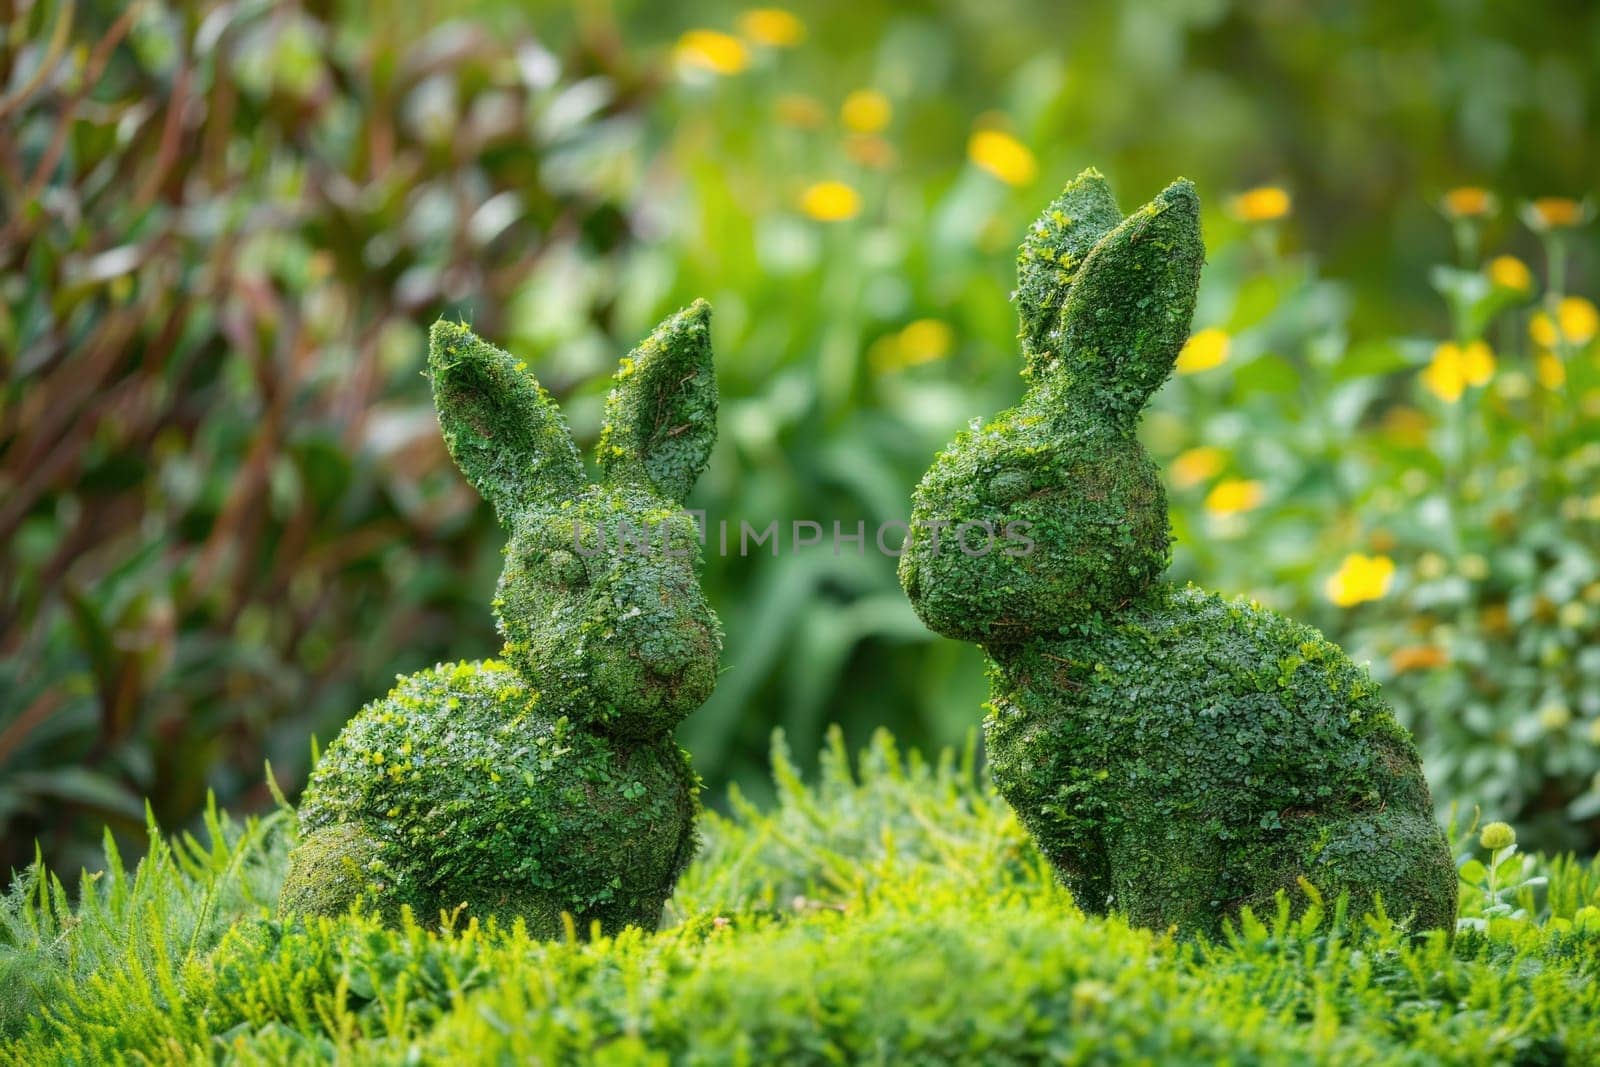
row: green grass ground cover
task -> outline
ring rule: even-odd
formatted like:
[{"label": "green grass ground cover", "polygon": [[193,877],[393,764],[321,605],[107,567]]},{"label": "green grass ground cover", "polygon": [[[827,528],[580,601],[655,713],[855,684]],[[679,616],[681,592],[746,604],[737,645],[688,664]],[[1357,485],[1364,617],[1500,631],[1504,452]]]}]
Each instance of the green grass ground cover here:
[{"label": "green grass ground cover", "polygon": [[661,932],[548,942],[458,919],[437,932],[414,923],[389,931],[362,917],[283,923],[272,912],[293,821],[287,810],[239,823],[213,810],[201,836],[153,837],[151,853],[129,872],[112,849],[103,872],[85,875],[75,902],[56,878],[26,873],[0,901],[0,1063],[204,1062],[513,1063],[1155,1062],[1592,1064],[1600,1055],[1600,864],[1501,854],[1492,898],[1482,850],[1465,834],[1454,837],[1463,865],[1462,932],[1414,939],[1385,917],[1352,918],[1331,901],[1289,900],[1215,943],[1190,942],[1080,915],[966,751],[928,762],[881,735],[853,766],[836,733],[816,783],[802,783],[780,742],[773,751],[778,803],[759,811],[734,794],[729,817],[705,816],[703,851],[678,888]]}]

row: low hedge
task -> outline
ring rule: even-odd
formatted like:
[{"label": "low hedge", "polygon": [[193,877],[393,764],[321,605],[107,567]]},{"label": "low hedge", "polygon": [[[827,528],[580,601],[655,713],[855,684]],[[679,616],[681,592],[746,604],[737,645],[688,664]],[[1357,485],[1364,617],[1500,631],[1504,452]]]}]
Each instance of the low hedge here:
[{"label": "low hedge", "polygon": [[286,810],[236,823],[213,809],[201,836],[153,837],[150,854],[130,873],[111,847],[105,871],[84,876],[75,904],[52,875],[24,871],[0,906],[0,1063],[311,1062],[337,1055],[351,1062],[882,1063],[1581,1063],[1600,1055],[1600,863],[1515,857],[1517,891],[1498,908],[1489,903],[1476,842],[1456,843],[1464,866],[1461,932],[1413,935],[1380,915],[1355,918],[1334,901],[1281,898],[1274,914],[1249,917],[1217,941],[1187,940],[1081,914],[979,772],[971,749],[928,763],[881,735],[853,768],[836,734],[817,784],[801,783],[779,739],[773,748],[778,804],[758,811],[733,792],[727,816],[707,815],[703,852],[681,882],[660,932],[538,942],[518,927],[409,921],[392,930],[360,915],[282,923],[272,909],[293,822]]}]

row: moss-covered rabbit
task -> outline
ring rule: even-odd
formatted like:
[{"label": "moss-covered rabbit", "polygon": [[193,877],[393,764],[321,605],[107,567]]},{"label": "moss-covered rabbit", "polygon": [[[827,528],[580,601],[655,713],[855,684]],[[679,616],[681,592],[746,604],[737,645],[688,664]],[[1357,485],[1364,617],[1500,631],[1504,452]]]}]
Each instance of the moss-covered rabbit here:
[{"label": "moss-covered rabbit", "polygon": [[700,302],[666,321],[620,365],[599,448],[602,483],[590,485],[559,410],[522,365],[459,325],[440,321],[431,331],[429,369],[444,439],[456,463],[493,507],[510,536],[494,608],[504,640],[503,660],[445,665],[401,679],[391,694],[362,708],[328,749],[315,769],[300,810],[302,842],[294,852],[279,904],[285,912],[330,913],[345,910],[360,893],[389,917],[408,903],[423,920],[464,904],[470,913],[525,918],[534,932],[555,936],[567,911],[582,930],[597,918],[608,931],[630,924],[652,927],[694,847],[698,784],[671,728],[709,696],[715,681],[722,634],[696,582],[699,537],[681,502],[704,467],[714,442],[717,401],[709,333],[710,306]]},{"label": "moss-covered rabbit", "polygon": [[[1170,544],[1165,497],[1155,467],[1134,436],[1140,408],[1167,377],[1189,329],[1204,254],[1195,189],[1182,180],[1124,219],[1104,179],[1091,170],[1072,182],[1035,225],[1020,248],[1018,301],[1029,388],[1019,405],[956,440],[935,461],[914,494],[912,540],[899,565],[902,583],[921,617],[936,632],[980,643],[992,657],[992,699],[984,725],[993,778],[1080,904],[1089,911],[1120,910],[1141,924],[1210,933],[1248,904],[1259,912],[1304,877],[1329,899],[1348,891],[1354,908],[1368,909],[1380,895],[1387,912],[1423,928],[1450,928],[1455,916],[1457,876],[1412,743],[1366,673],[1316,631],[1261,608],[1162,581]],[[953,534],[973,522],[1013,535],[987,544],[975,526],[959,544]]]}]

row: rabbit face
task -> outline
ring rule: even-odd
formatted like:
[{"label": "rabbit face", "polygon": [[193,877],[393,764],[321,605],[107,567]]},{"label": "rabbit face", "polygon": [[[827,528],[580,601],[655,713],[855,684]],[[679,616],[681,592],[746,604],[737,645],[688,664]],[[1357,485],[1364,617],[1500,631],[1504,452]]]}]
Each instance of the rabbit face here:
[{"label": "rabbit face", "polygon": [[699,555],[696,527],[687,513],[651,492],[634,488],[594,487],[567,506],[531,516],[518,526],[509,542],[495,606],[510,663],[546,691],[556,689],[587,709],[595,722],[622,736],[662,735],[707,699],[714,687],[721,641],[718,621],[701,593],[695,571]]},{"label": "rabbit face", "polygon": [[452,456],[511,532],[495,605],[508,661],[539,690],[554,714],[567,714],[621,737],[662,735],[707,698],[714,684],[721,637],[717,619],[703,598],[696,577],[698,545],[694,523],[680,505],[708,460],[715,436],[716,393],[709,336],[709,305],[699,302],[666,321],[622,363],[607,401],[598,457],[602,482],[590,486],[559,410],[521,365],[456,324],[437,323],[432,331],[429,363],[443,435]]},{"label": "rabbit face", "polygon": [[[1196,197],[1182,180],[1124,220],[1099,174],[1085,172],[1048,208],[1024,243],[1019,258],[1020,337],[1032,384],[1019,405],[957,438],[935,461],[913,495],[912,536],[900,564],[901,581],[921,619],[938,633],[994,646],[1057,630],[1094,611],[1111,611],[1144,592],[1166,566],[1169,542],[1165,499],[1155,467],[1133,436],[1139,409],[1169,373],[1188,330],[1203,255]],[[987,531],[996,538],[984,552]]]},{"label": "rabbit face", "polygon": [[1044,412],[1053,401],[1047,390],[1036,390],[1021,404],[978,429],[963,434],[937,458],[915,492],[912,514],[914,535],[900,563],[901,580],[919,616],[937,633],[990,645],[1020,641],[1098,609],[1112,609],[1146,587],[1164,569],[1169,539],[1164,495],[1154,467],[1131,437],[1057,425]]}]

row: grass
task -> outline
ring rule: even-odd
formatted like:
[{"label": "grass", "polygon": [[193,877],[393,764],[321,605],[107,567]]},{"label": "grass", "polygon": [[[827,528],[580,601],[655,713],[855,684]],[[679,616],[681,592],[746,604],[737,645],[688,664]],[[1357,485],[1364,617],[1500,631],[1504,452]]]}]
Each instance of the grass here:
[{"label": "grass", "polygon": [[285,925],[271,914],[293,821],[288,809],[238,823],[212,808],[200,836],[152,834],[150,852],[131,874],[109,844],[105,871],[84,876],[75,904],[58,879],[32,868],[0,902],[0,1063],[211,1062],[584,1062],[614,1063],[887,1062],[1580,1063],[1600,1056],[1600,912],[1600,864],[1517,856],[1498,866],[1497,899],[1490,899],[1478,850],[1459,845],[1464,873],[1461,933],[1414,938],[1382,915],[1354,919],[1333,902],[1282,899],[1276,914],[1249,918],[1217,943],[1187,941],[1080,914],[976,768],[973,748],[928,762],[881,735],[853,766],[835,732],[814,785],[801,782],[779,738],[773,749],[778,803],[760,811],[733,794],[730,817],[706,816],[704,851],[682,881],[661,932],[538,943],[523,932],[446,919],[442,929],[385,929],[360,915]]}]

